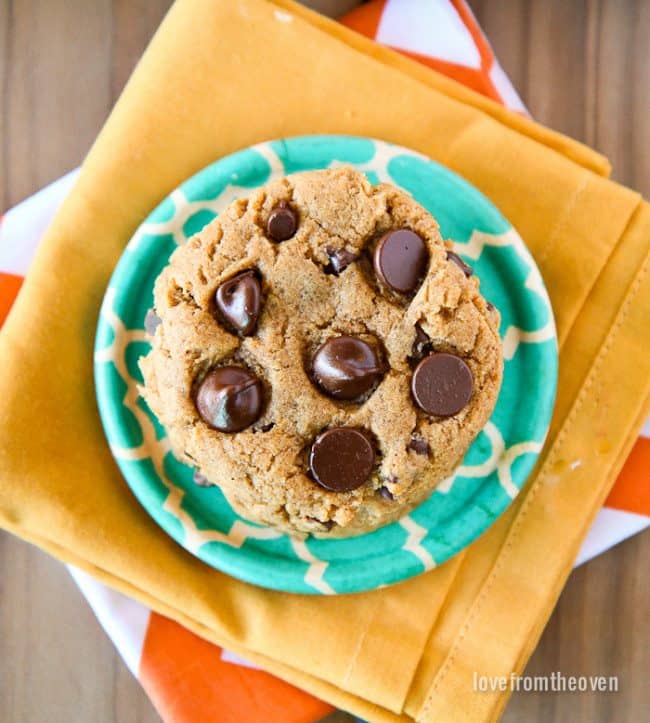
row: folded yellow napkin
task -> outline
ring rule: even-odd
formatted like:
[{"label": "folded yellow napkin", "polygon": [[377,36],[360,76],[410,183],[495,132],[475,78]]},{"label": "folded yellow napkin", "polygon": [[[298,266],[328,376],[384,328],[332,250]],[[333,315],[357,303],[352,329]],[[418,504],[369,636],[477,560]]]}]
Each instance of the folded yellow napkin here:
[{"label": "folded yellow napkin", "polygon": [[[444,78],[286,0],[178,0],[161,26],[84,164],[80,179],[51,227],[0,339],[0,524],[207,637],[320,696],[371,720],[478,721],[495,719],[505,704],[507,692],[472,692],[473,672],[497,675],[521,670],[535,645],[569,571],[578,546],[618,470],[647,410],[650,379],[648,262],[650,209],[636,194],[607,180],[608,162],[589,149],[511,113]],[[254,588],[209,568],[174,543],[137,503],[119,473],[106,444],[95,404],[92,369],[93,338],[101,299],[113,267],[134,229],[160,200],[189,175],[223,155],[265,139],[313,132],[367,135],[413,147],[460,173],[492,199],[520,231],[542,270],[555,309],[561,347],[559,397],[549,439],[533,477],[507,513],[467,551],[433,572],[382,591],[334,598],[293,596]]]}]

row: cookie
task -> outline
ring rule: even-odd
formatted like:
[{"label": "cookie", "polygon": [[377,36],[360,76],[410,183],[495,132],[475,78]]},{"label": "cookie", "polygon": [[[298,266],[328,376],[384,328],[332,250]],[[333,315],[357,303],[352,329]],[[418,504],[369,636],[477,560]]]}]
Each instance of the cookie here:
[{"label": "cookie", "polygon": [[471,268],[441,238],[436,220],[407,194],[389,184],[370,185],[365,176],[347,168],[297,174],[272,181],[248,199],[240,199],[174,253],[155,284],[154,309],[146,324],[152,335],[152,351],[139,361],[144,379],[142,395],[165,428],[176,456],[196,469],[196,483],[218,485],[239,515],[292,534],[340,537],[362,534],[395,520],[423,501],[456,467],[493,410],[501,383],[503,362],[499,334],[499,313],[479,294],[479,283]]}]

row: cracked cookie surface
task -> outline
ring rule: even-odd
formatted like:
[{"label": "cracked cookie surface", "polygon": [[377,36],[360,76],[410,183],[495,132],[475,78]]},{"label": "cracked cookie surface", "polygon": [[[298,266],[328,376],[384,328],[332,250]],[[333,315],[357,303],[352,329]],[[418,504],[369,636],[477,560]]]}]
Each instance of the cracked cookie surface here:
[{"label": "cracked cookie surface", "polygon": [[[498,312],[480,296],[478,280],[442,240],[434,218],[405,193],[387,183],[372,187],[363,175],[347,168],[298,174],[271,182],[248,198],[237,201],[174,253],[155,284],[154,305],[161,322],[154,328],[151,352],[140,362],[145,382],[142,394],[167,431],[175,455],[196,468],[207,481],[220,487],[235,510],[244,517],[292,533],[331,537],[361,534],[397,519],[425,499],[438,484],[452,473],[493,410],[501,383],[502,365]],[[339,427],[363,432],[343,435],[363,446],[363,476],[354,475],[354,489],[327,488],[311,466],[324,434]],[[427,376],[430,369],[456,369],[457,381],[448,378],[442,403]],[[240,390],[218,383],[235,366],[252,378]],[[392,255],[409,252],[424,273],[407,273]],[[228,409],[247,425],[238,431],[228,431]],[[346,365],[322,350],[348,348]],[[210,416],[217,407],[222,425]],[[414,236],[424,245],[414,249]]]}]

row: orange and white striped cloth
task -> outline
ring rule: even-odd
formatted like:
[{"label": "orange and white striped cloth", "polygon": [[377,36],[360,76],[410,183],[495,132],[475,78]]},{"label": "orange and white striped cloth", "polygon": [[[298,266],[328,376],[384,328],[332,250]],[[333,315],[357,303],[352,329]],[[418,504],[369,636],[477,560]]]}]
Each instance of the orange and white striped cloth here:
[{"label": "orange and white striped cloth", "polygon": [[[252,666],[236,656],[195,636],[176,623],[148,610],[145,606],[109,589],[86,574],[71,568],[71,573],[133,674],[138,678],[164,720],[185,723],[217,721],[224,723],[252,723],[258,721],[292,723],[315,721],[333,710],[329,705]],[[453,78],[512,109],[525,113],[525,107],[495,58],[472,13],[463,0],[372,0],[343,18],[342,23]],[[576,562],[578,565],[650,525],[650,423],[649,419],[584,543]],[[0,220],[0,326],[9,312],[43,232],[76,179],[75,170],[7,212]]]}]

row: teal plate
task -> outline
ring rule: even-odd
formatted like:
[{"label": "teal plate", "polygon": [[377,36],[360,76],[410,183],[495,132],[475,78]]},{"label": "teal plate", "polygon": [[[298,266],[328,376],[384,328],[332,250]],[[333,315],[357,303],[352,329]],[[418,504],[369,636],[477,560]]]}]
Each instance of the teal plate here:
[{"label": "teal plate", "polygon": [[[395,583],[436,567],[471,543],[495,521],[521,489],[542,448],[551,417],[557,382],[557,342],[552,310],[540,273],[519,235],[495,207],[481,193],[450,170],[413,151],[377,140],[337,136],[308,136],[263,143],[221,159],[186,181],[157,207],[133,236],[116,268],[106,292],[98,324],[95,354],[95,379],[100,412],[112,452],[135,496],[161,527],[182,546],[213,567],[253,584],[294,593],[331,594],[364,591]],[[143,381],[136,360],[150,349],[144,333],[144,318],[152,303],[153,284],[173,250],[221,212],[234,199],[245,196],[275,177],[306,170],[348,164],[365,173],[372,183],[390,182],[404,189],[437,218],[444,237],[453,240],[457,252],[475,268],[484,296],[499,308],[505,361],[503,385],[494,412],[453,477],[444,481],[423,504],[399,521],[369,534],[349,539],[297,539],[247,521],[236,515],[218,488],[201,488],[192,482],[192,469],[174,459],[165,432],[138,393],[137,385]]]}]

